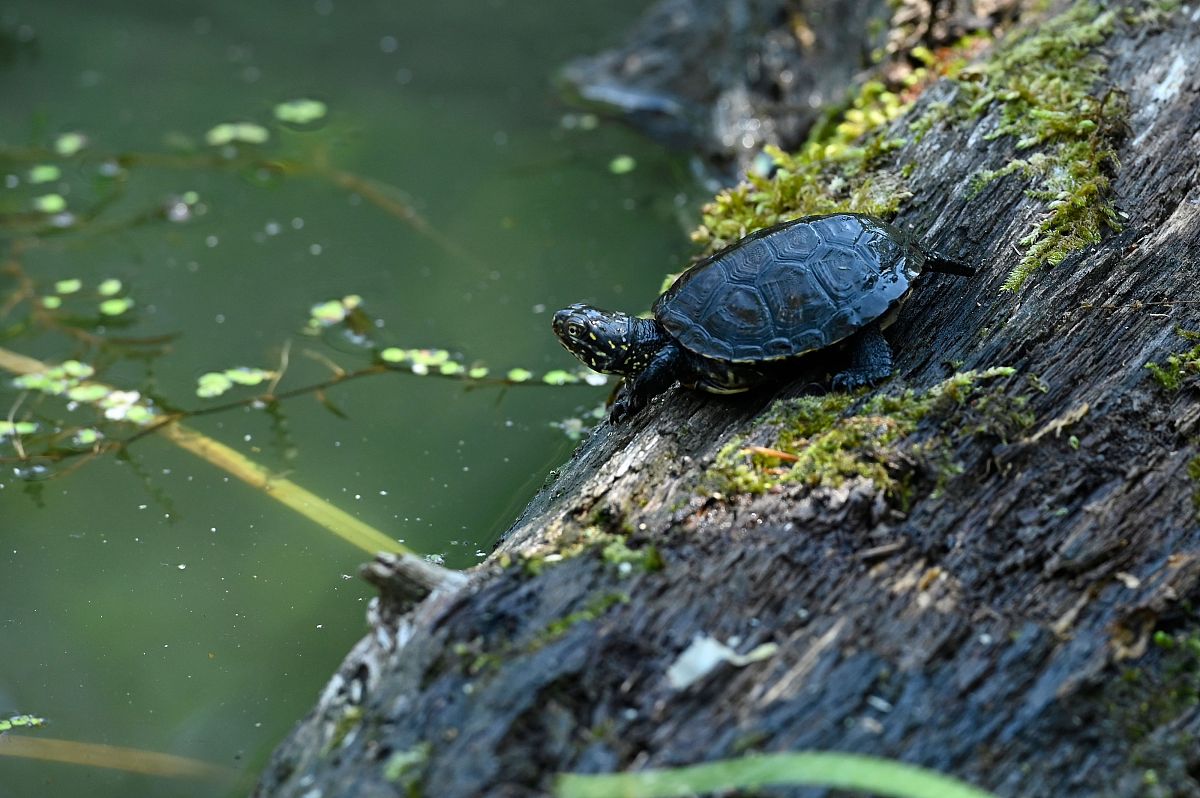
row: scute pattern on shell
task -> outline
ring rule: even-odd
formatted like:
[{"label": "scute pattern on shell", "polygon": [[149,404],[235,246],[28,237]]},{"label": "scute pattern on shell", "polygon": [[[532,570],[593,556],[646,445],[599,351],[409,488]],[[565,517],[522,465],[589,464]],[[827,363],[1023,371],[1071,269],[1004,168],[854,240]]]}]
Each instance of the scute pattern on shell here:
[{"label": "scute pattern on shell", "polygon": [[688,269],[654,304],[654,313],[662,325],[685,348],[703,357],[733,362],[753,362],[782,359],[830,346],[886,314],[909,290],[912,277],[920,271],[925,257],[902,230],[876,219],[858,214],[838,214],[829,216],[801,218],[752,235]]}]

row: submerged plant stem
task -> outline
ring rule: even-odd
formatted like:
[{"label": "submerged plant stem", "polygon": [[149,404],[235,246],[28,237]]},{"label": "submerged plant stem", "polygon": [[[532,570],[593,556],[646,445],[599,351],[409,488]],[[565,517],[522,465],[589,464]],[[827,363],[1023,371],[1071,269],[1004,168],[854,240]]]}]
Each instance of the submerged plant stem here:
[{"label": "submerged plant stem", "polygon": [[16,735],[6,735],[0,742],[0,756],[5,756],[118,770],[133,773],[174,778],[187,778],[219,782],[232,782],[237,773],[226,767],[196,759],[158,752],[96,743]]},{"label": "submerged plant stem", "polygon": [[[408,554],[408,549],[397,541],[371,526],[366,524],[289,480],[272,474],[268,469],[227,446],[174,420],[155,427],[156,432],[171,442],[245,482],[262,490],[265,494],[308,518],[346,541],[371,554],[383,551]],[[18,374],[42,373],[49,367],[40,361],[0,348],[0,368]]]},{"label": "submerged plant stem", "polygon": [[893,760],[853,754],[809,752],[760,755],[679,768],[606,775],[565,774],[559,777],[555,791],[556,798],[669,798],[756,788],[771,785],[811,786],[860,791],[891,798],[993,798],[991,794],[939,773]]}]

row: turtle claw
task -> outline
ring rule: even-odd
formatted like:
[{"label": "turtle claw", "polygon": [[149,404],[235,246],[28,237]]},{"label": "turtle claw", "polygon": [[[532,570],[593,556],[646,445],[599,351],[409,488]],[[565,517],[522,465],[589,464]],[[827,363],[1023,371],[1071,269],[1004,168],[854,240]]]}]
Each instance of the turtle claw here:
[{"label": "turtle claw", "polygon": [[610,413],[610,422],[614,425],[618,425],[622,424],[634,415],[640,408],[632,401],[627,391],[623,391],[614,401],[611,406]]},{"label": "turtle claw", "polygon": [[854,370],[848,370],[835,375],[830,382],[832,390],[840,392],[851,392],[863,387],[873,386],[890,376],[890,371],[883,373]]},{"label": "turtle claw", "polygon": [[881,382],[891,376],[893,364],[890,347],[879,331],[877,326],[873,324],[860,333],[856,342],[850,349],[850,366],[834,376],[831,382],[832,388],[837,391],[852,391],[865,386],[870,386]]}]

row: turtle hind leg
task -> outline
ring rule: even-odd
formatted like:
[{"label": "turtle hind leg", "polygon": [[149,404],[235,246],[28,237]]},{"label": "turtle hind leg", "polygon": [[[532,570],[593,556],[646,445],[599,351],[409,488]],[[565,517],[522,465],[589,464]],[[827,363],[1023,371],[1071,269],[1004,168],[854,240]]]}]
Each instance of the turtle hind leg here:
[{"label": "turtle hind leg", "polygon": [[890,346],[875,324],[862,331],[848,348],[849,366],[832,378],[832,386],[834,390],[847,391],[875,384],[889,378],[893,368],[893,360]]}]

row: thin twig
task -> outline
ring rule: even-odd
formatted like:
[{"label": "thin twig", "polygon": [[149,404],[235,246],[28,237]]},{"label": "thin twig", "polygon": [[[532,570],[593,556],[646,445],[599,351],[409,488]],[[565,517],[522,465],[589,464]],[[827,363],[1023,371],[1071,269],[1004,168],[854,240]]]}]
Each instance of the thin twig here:
[{"label": "thin twig", "polygon": [[21,460],[26,460],[27,456],[23,448],[21,441],[21,437],[15,425],[15,416],[17,411],[27,395],[27,392],[22,391],[18,396],[15,402],[9,411],[7,421],[12,431],[12,444],[18,455]]}]

